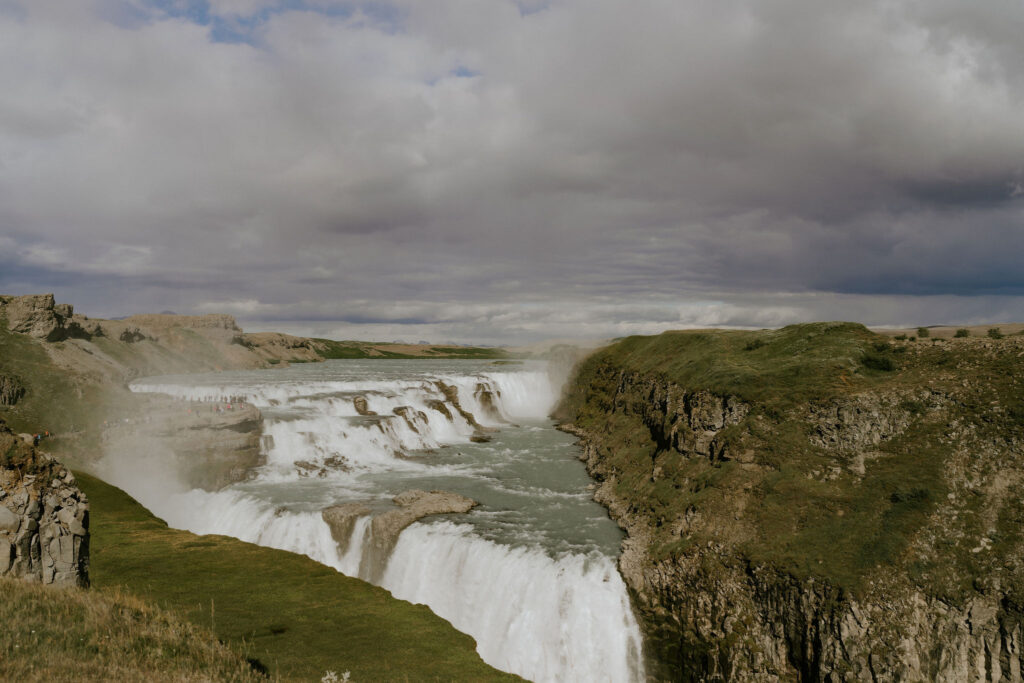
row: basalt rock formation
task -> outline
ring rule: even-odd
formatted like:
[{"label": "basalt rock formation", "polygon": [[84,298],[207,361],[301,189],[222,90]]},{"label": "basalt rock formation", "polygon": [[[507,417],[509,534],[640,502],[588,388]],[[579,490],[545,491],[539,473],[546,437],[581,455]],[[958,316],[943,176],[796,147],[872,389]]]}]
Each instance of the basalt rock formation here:
[{"label": "basalt rock formation", "polygon": [[64,466],[11,433],[4,423],[0,421],[0,576],[7,575],[45,584],[88,586],[89,508],[87,499],[76,486],[74,477]]},{"label": "basalt rock formation", "polygon": [[[459,514],[468,512],[478,504],[468,497],[445,491],[424,491],[415,489],[402,492],[393,498],[396,508],[376,515],[371,519],[369,544],[364,549],[360,565],[359,577],[374,581],[378,580],[395,545],[401,532],[412,523],[427,516],[443,514]],[[356,519],[371,513],[369,509],[359,504],[348,503],[330,507],[322,511],[322,517],[330,527],[334,538],[343,552],[347,549]]]},{"label": "basalt rock formation", "polygon": [[578,368],[558,413],[582,439],[587,467],[598,484],[594,495],[629,534],[619,565],[641,615],[654,680],[693,681],[1020,681],[1024,664],[1024,383],[1024,338],[893,343],[851,324],[814,324],[767,332],[693,332],[629,339],[593,354]]}]

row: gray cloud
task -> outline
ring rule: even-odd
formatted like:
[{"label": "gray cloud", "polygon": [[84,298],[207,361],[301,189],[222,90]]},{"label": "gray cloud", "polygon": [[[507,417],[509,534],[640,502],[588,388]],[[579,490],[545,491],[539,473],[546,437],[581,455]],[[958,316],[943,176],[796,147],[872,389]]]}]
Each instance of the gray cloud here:
[{"label": "gray cloud", "polygon": [[146,310],[231,310],[249,325],[367,336],[515,342],[576,331],[603,337],[691,325],[772,325],[825,316],[888,324],[1024,317],[1024,281],[1016,264],[1024,248],[1024,9],[1017,3],[730,0],[715,3],[605,0],[331,2],[327,0],[70,0],[0,3],[0,291],[49,290],[99,316]]}]

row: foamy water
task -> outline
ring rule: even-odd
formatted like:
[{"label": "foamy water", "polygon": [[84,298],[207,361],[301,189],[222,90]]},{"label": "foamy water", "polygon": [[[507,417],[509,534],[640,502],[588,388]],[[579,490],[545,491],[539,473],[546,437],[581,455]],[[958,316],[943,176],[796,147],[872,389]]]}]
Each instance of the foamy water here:
[{"label": "foamy water", "polygon": [[[274,370],[151,378],[134,383],[133,391],[162,393],[193,401],[248,401],[264,413],[266,463],[253,480],[213,493],[173,486],[169,480],[150,487],[132,468],[109,466],[108,476],[173,526],[201,533],[216,533],[307,555],[346,574],[375,581],[400,598],[422,603],[477,640],[479,654],[491,665],[536,681],[642,681],[641,636],[615,563],[622,534],[586,491],[588,480],[571,437],[554,430],[546,418],[558,395],[543,364],[500,366],[481,361],[339,361]],[[361,502],[375,514],[393,507],[392,496],[412,488],[446,490],[469,496],[481,504],[469,514],[432,517],[405,528],[382,567],[368,562],[371,539],[370,515],[356,520],[347,543],[340,548],[320,513],[326,507],[345,502]],[[472,443],[473,421],[489,430],[489,443]],[[359,415],[357,397],[374,414]]]}]

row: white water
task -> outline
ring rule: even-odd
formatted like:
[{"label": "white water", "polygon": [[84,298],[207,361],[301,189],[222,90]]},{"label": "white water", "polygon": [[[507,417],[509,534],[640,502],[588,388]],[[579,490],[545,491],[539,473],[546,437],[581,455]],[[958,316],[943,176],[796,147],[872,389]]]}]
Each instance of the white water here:
[{"label": "white water", "polygon": [[[400,598],[423,603],[477,640],[480,656],[492,665],[536,681],[642,681],[641,637],[615,564],[621,534],[584,490],[588,481],[568,436],[555,431],[545,419],[558,394],[543,367],[535,365],[500,371],[484,363],[461,361],[339,361],[270,371],[156,378],[135,383],[132,390],[164,393],[189,401],[235,401],[241,398],[260,407],[265,416],[266,462],[254,480],[213,493],[171,486],[166,475],[157,487],[130,469],[111,463],[107,475],[172,525],[199,533],[225,534],[259,544],[304,554],[349,575],[375,580]],[[428,518],[405,529],[383,568],[369,568],[362,553],[370,542],[370,516],[357,520],[346,548],[339,548],[320,513],[326,506],[358,500],[376,513],[391,508],[390,497],[409,488],[452,490],[482,503],[469,515]],[[459,407],[482,425],[498,428],[491,443],[469,443],[475,428],[459,412]],[[296,465],[300,460],[324,468],[322,477],[307,477]],[[361,396],[378,416],[359,416],[354,399]],[[458,389],[458,406],[447,400],[441,383]],[[437,408],[443,403],[451,418]]]}]

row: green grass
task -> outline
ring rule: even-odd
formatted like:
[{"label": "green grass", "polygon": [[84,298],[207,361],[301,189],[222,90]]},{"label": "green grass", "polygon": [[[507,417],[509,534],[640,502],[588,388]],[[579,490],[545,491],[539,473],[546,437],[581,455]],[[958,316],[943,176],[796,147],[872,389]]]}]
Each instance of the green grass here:
[{"label": "green grass", "polygon": [[0,406],[0,418],[4,419],[14,432],[36,433],[48,430],[62,433],[96,423],[109,396],[109,391],[92,383],[82,382],[65,371],[53,365],[42,344],[25,335],[9,332],[5,319],[0,318],[0,374],[14,374],[20,378],[26,389],[24,397],[13,406]]},{"label": "green grass", "polygon": [[120,587],[182,615],[191,622],[214,631],[221,640],[265,665],[271,675],[287,680],[318,680],[327,670],[352,672],[352,681],[430,681],[439,680],[508,681],[521,679],[494,670],[480,660],[473,641],[422,606],[394,599],[384,590],[344,576],[305,557],[218,536],[200,536],[169,528],[121,490],[82,473],[78,480],[91,503],[91,580],[96,587]]},{"label": "green grass", "polygon": [[[1016,349],[985,351],[981,341],[958,346],[896,344],[853,323],[816,323],[762,331],[676,331],[652,337],[629,337],[588,357],[578,369],[556,414],[595,435],[605,476],[615,476],[615,493],[651,530],[650,552],[654,559],[697,553],[708,544],[724,544],[751,564],[771,565],[798,577],[816,576],[853,592],[863,590],[870,575],[899,568],[943,598],[965,594],[963,577],[982,576],[999,566],[999,554],[978,554],[957,546],[912,557],[910,549],[924,531],[954,539],[961,531],[941,529],[931,517],[951,491],[945,474],[958,445],[946,437],[951,422],[972,424],[973,449],[978,449],[978,467],[1014,471],[1004,455],[981,461],[980,449],[1024,439],[1024,403],[1021,380],[1023,363]],[[814,446],[811,408],[856,395],[900,396],[896,408],[908,421],[905,433],[865,449],[873,452],[863,475],[853,474],[844,458],[853,456]],[[681,455],[662,439],[672,420],[649,389],[658,382],[740,399],[752,408],[745,419],[717,435],[726,459]],[[1000,512],[993,541],[1009,557],[1024,541],[1019,522],[1024,510],[1010,506]],[[986,497],[969,496],[966,512],[953,522],[973,544],[983,534]],[[671,529],[689,513],[716,523],[699,524],[681,537]],[[956,397],[935,409],[919,398],[935,392]],[[751,463],[742,466],[733,456],[751,452]],[[737,514],[738,501],[746,503],[742,515]],[[624,396],[622,386],[636,387]]]}]

